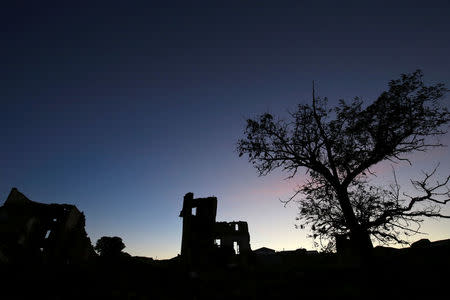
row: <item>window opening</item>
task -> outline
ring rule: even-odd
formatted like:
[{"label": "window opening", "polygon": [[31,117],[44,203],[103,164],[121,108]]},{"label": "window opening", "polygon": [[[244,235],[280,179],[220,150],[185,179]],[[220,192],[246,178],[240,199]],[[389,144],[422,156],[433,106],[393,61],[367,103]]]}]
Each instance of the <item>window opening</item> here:
[{"label": "window opening", "polygon": [[239,246],[237,242],[233,242],[233,248],[235,252],[235,254],[239,254]]}]

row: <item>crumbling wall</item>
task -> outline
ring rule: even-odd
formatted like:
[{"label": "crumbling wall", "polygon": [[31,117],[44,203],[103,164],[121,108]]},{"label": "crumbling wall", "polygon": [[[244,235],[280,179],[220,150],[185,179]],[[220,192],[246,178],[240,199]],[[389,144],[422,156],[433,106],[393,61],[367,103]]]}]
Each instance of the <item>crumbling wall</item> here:
[{"label": "crumbling wall", "polygon": [[85,230],[85,216],[74,205],[60,204],[46,204],[34,202],[30,200],[15,188],[13,188],[4,204],[0,209],[0,261],[10,263],[25,262],[60,263],[77,263],[85,261],[94,256],[95,252]]},{"label": "crumbling wall", "polygon": [[242,221],[232,222],[216,222],[217,202],[217,197],[199,198],[194,198],[193,193],[187,193],[184,197],[183,208],[179,216],[183,218],[183,225],[181,255],[184,260],[192,264],[207,264],[218,259],[224,259],[227,255],[240,254],[245,255],[251,251],[250,244],[250,238],[248,230],[248,224]]},{"label": "crumbling wall", "polygon": [[243,254],[247,253],[251,251],[250,246],[250,238],[248,230],[248,226],[247,222],[241,221],[235,222],[217,222],[215,225],[215,244],[220,248],[233,249],[235,254]]}]

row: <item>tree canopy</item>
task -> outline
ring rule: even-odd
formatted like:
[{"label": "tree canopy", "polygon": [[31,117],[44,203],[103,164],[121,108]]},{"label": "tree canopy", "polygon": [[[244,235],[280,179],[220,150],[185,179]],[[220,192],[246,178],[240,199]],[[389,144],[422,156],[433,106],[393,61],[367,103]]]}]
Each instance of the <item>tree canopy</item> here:
[{"label": "tree canopy", "polygon": [[[408,204],[397,194],[384,188],[376,188],[368,185],[367,177],[374,165],[385,160],[403,160],[411,163],[406,154],[441,146],[439,139],[431,139],[445,134],[450,117],[447,107],[443,104],[446,89],[443,83],[428,86],[424,84],[422,71],[418,70],[410,74],[402,74],[400,78],[389,82],[389,89],[381,94],[374,102],[366,106],[360,97],[348,102],[341,99],[336,107],[328,108],[327,98],[318,98],[313,95],[311,104],[299,104],[297,110],[290,114],[290,120],[275,119],[271,114],[265,113],[254,119],[248,119],[244,137],[238,141],[237,150],[240,156],[245,155],[258,171],[259,175],[266,175],[279,167],[288,173],[290,178],[294,177],[300,168],[306,168],[310,181],[299,189],[290,199],[290,201],[302,193],[306,196],[299,200],[301,206],[300,217],[312,224],[316,234],[328,235],[338,233],[348,233],[352,241],[362,249],[372,248],[372,242],[368,236],[383,232],[377,236],[389,240],[399,236],[388,226],[395,216],[411,217],[428,216],[442,216],[436,208],[430,213],[430,206],[413,214],[416,203],[446,204],[450,195],[445,188],[449,178],[430,187],[430,176],[435,173],[425,174],[425,180],[415,182],[417,187],[425,193],[422,197],[411,197]],[[372,230],[383,226],[387,227],[383,230]]]},{"label": "tree canopy", "polygon": [[116,236],[112,237],[103,236],[96,242],[95,249],[98,253],[99,251],[100,256],[109,257],[114,257],[123,254],[122,250],[125,248],[125,244],[123,242],[121,238]]}]

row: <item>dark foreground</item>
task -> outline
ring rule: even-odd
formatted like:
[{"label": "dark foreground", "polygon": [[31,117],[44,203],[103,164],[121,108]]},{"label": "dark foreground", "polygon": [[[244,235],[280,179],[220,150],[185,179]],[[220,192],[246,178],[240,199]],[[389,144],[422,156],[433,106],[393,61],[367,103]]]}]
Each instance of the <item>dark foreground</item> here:
[{"label": "dark foreground", "polygon": [[319,254],[309,255],[292,253],[283,255],[254,257],[248,263],[206,267],[202,270],[190,271],[177,258],[165,261],[157,261],[136,257],[123,257],[115,260],[99,259],[90,264],[74,266],[24,266],[0,266],[1,281],[1,290],[0,299],[268,299],[357,298],[361,299],[372,298],[380,299],[393,298],[401,299],[414,296],[429,297],[448,293],[450,262],[450,248],[448,243],[439,247],[412,248],[401,250],[386,248],[376,248],[370,262],[358,262],[349,257],[344,257],[333,254]]}]

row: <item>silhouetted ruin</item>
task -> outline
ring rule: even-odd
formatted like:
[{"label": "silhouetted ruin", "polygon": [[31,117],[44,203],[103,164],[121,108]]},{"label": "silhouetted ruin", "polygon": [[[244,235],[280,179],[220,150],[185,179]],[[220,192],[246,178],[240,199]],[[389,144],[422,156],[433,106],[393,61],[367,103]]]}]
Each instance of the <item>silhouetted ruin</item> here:
[{"label": "silhouetted ruin", "polygon": [[250,238],[248,230],[248,226],[247,222],[243,221],[238,221],[234,222],[216,222],[215,227],[215,239],[214,241],[215,245],[221,248],[226,248],[233,249],[236,254],[247,253],[251,251],[250,244]]},{"label": "silhouetted ruin", "polygon": [[217,202],[217,197],[197,198],[194,199],[193,193],[187,193],[184,197],[183,208],[179,216],[183,218],[183,228],[181,252],[181,256],[186,262],[194,264],[204,264],[210,262],[215,259],[224,260],[234,255],[239,255],[244,256],[251,252],[250,243],[250,239],[247,222],[242,221],[232,222],[216,222]]},{"label": "silhouetted ruin", "polygon": [[56,263],[71,264],[84,262],[96,255],[85,230],[85,216],[74,205],[62,204],[46,204],[34,202],[30,200],[15,188],[13,188],[4,204],[0,209],[0,262],[5,263]]},{"label": "silhouetted ruin", "polygon": [[[364,299],[369,295],[381,299],[387,295],[402,298],[420,295],[428,299],[433,286],[444,287],[448,277],[437,271],[450,269],[450,240],[432,241],[422,239],[405,248],[374,247],[369,260],[362,261],[352,253],[351,241],[347,235],[336,236],[337,253],[310,251],[303,249],[277,251],[266,247],[251,251],[247,222],[216,222],[217,198],[211,197],[194,199],[193,193],[186,194],[180,215],[183,219],[182,255],[169,259],[162,260],[133,256],[122,252],[124,245],[120,237],[102,237],[97,244],[97,249],[109,252],[91,259],[95,254],[84,229],[84,215],[74,205],[44,204],[31,201],[14,188],[0,210],[0,280],[2,284],[1,299],[187,299],[281,299],[291,297],[300,291],[302,298],[325,298]],[[410,290],[411,281],[419,278],[421,284]],[[18,285],[26,288],[17,289]]]}]

